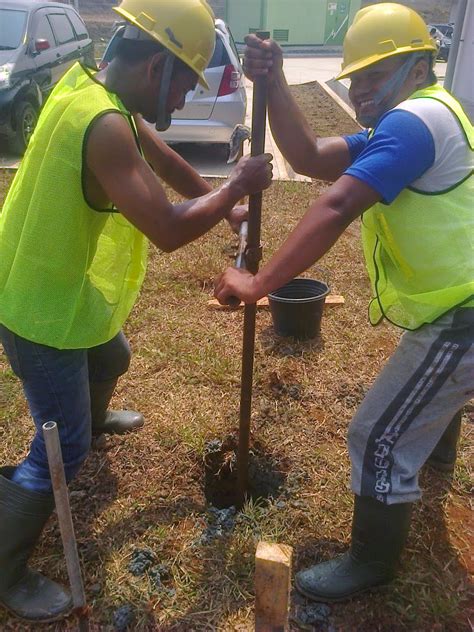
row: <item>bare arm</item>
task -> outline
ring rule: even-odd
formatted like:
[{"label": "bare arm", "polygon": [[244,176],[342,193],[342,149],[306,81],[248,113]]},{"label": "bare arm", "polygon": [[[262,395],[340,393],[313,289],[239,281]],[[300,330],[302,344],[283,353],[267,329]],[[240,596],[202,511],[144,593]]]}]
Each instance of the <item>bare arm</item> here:
[{"label": "bare arm", "polygon": [[349,150],[346,141],[341,137],[319,138],[313,132],[290,90],[282,71],[276,80],[270,84],[268,96],[268,111],[270,125],[274,139],[283,155],[297,173],[333,182],[339,178],[351,163]]},{"label": "bare arm", "polygon": [[201,197],[173,206],[168,200],[158,178],[140,154],[128,122],[120,114],[106,114],[95,123],[87,142],[86,158],[87,166],[102,188],[106,196],[128,220],[146,235],[160,249],[170,252],[201,236],[226,216],[238,201],[245,195],[267,188],[271,182],[271,167],[268,155],[242,159],[222,186]]},{"label": "bare arm", "polygon": [[153,168],[156,174],[168,184],[178,193],[189,199],[201,196],[208,193],[212,190],[209,184],[197,173],[193,167],[171,148],[159,137],[158,133],[150,129],[141,116],[136,115],[135,118],[140,142],[146,158]]},{"label": "bare arm", "polygon": [[278,44],[271,40],[260,41],[255,35],[246,36],[246,45],[244,65],[247,77],[252,80],[264,74],[268,77],[268,110],[270,124],[273,136],[280,150],[296,172],[312,177],[335,181],[341,176],[350,163],[350,156],[347,144],[342,137],[317,138],[291,93],[283,72],[283,58],[282,51]]},{"label": "bare arm", "polygon": [[262,269],[254,277],[246,271],[229,268],[217,281],[215,293],[220,302],[225,303],[229,297],[236,296],[247,303],[252,303],[273,290],[283,285],[305,270],[322,257],[333,245],[351,222],[374,204],[381,199],[380,194],[366,184],[350,176],[343,175],[334,185],[311,206],[302,219],[278,251]]}]

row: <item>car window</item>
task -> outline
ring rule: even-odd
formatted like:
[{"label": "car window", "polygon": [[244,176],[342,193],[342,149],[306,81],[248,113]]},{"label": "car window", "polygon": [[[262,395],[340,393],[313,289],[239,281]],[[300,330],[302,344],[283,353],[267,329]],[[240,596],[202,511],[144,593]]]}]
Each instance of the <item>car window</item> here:
[{"label": "car window", "polygon": [[58,44],[64,44],[75,40],[74,32],[71,24],[65,14],[56,13],[49,15],[49,19],[52,25]]},{"label": "car window", "polygon": [[43,39],[48,41],[52,48],[56,46],[54,35],[50,24],[45,14],[40,18],[34,33],[34,40]]},{"label": "car window", "polygon": [[208,68],[223,66],[227,65],[231,63],[229,57],[222,40],[219,36],[216,36],[216,46],[212,57],[208,65]]},{"label": "car window", "polygon": [[13,50],[19,47],[23,40],[28,12],[8,9],[0,9],[0,50]]},{"label": "car window", "polygon": [[68,16],[73,26],[78,40],[84,40],[89,38],[88,32],[86,26],[80,18],[76,13],[72,11],[68,11]]},{"label": "car window", "polygon": [[238,60],[240,61],[240,56],[235,43],[232,33],[229,27],[227,27],[228,32],[229,36],[229,42],[233,52]]}]

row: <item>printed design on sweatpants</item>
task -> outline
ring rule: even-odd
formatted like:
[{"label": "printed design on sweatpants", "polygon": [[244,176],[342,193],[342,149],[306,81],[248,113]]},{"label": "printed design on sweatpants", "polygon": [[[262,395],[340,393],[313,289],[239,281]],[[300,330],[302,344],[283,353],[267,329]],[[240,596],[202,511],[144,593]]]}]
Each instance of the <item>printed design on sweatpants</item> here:
[{"label": "printed design on sweatpants", "polygon": [[435,396],[449,377],[453,373],[472,343],[467,334],[467,330],[463,322],[458,330],[454,325],[458,311],[453,322],[453,327],[442,331],[430,348],[418,370],[415,371],[392,401],[374,426],[368,440],[363,462],[361,490],[361,495],[375,497],[378,501],[386,503],[387,497],[392,490],[393,451],[397,442],[410,426],[423,409]]}]

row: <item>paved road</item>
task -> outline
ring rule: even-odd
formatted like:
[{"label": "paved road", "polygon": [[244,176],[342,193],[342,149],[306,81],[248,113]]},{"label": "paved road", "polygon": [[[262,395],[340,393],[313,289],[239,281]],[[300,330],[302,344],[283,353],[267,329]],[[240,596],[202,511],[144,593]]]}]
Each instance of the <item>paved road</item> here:
[{"label": "paved road", "polygon": [[[339,71],[342,59],[338,57],[293,57],[285,59],[284,70],[290,85],[319,81],[322,86],[326,88],[328,92],[348,113],[352,114],[350,107],[345,103],[348,84],[347,80],[342,82],[341,90],[336,94],[326,86],[326,82],[335,77]],[[225,177],[233,167],[226,164],[223,151],[216,145],[193,144],[175,145],[176,150],[197,169],[200,174],[207,177]],[[267,135],[266,150],[274,155],[274,178],[281,180],[291,180],[308,181],[309,178],[295,174],[276,147],[267,124]],[[17,168],[19,163],[17,158],[0,150],[0,168]],[[251,122],[252,96],[252,84],[247,81],[246,86],[249,105],[247,115],[246,124],[250,126]],[[436,71],[441,83],[443,83],[446,70],[446,63],[437,63]]]}]

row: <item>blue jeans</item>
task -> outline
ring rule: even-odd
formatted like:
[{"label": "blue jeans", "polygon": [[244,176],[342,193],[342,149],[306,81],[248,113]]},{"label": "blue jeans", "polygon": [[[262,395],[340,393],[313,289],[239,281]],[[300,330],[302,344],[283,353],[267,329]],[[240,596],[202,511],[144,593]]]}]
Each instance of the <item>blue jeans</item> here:
[{"label": "blue jeans", "polygon": [[91,407],[89,382],[103,382],[115,379],[127,371],[130,361],[130,348],[127,340],[122,332],[105,344],[88,349],[61,350],[28,341],[0,325],[0,339],[13,371],[21,380],[36,430],[29,454],[15,470],[12,480],[26,489],[41,493],[50,493],[52,489],[45,446],[41,426],[48,421],[56,421],[58,428],[67,482],[76,475],[87,456],[91,442]]}]

